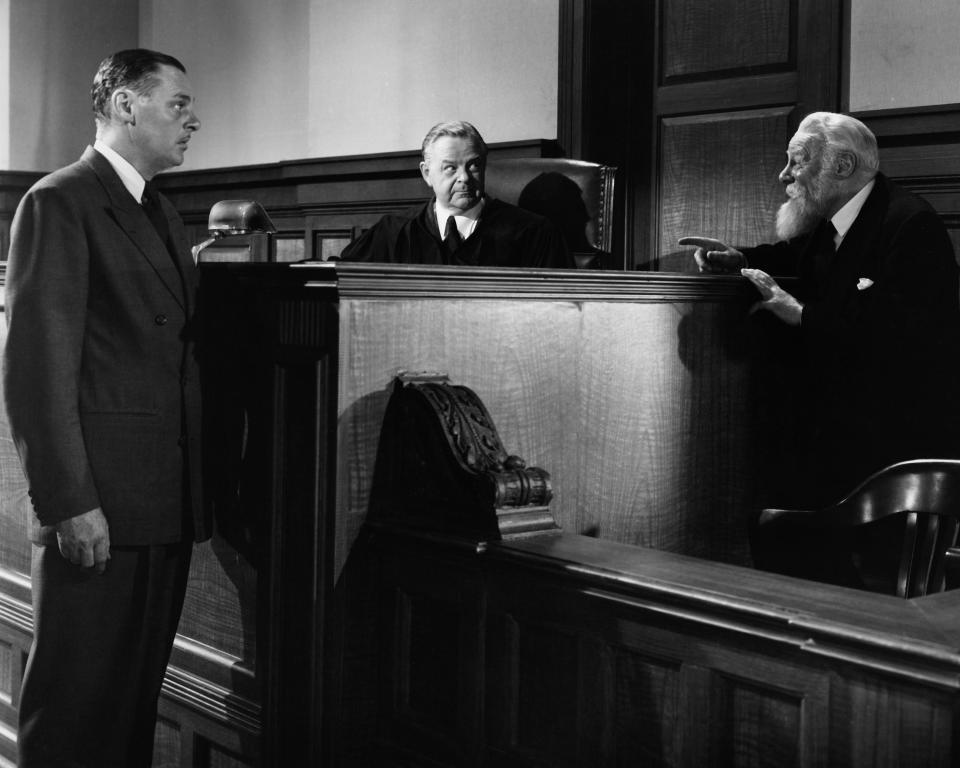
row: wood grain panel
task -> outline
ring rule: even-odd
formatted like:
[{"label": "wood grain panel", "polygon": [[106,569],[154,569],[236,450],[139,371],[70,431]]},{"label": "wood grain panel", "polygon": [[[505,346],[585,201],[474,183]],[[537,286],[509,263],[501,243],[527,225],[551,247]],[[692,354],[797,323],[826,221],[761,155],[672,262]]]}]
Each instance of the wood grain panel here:
[{"label": "wood grain panel", "polygon": [[[0,396],[0,567],[21,574],[30,575],[30,554],[29,531],[32,506],[27,492],[28,486],[12,439],[4,400]],[[0,311],[0,351],[5,344],[7,333],[6,319]]]},{"label": "wood grain panel", "polygon": [[613,719],[614,765],[618,768],[637,765],[654,766],[671,766],[680,764],[684,746],[680,724],[681,678],[679,661],[668,663],[627,647],[614,648],[612,715]]},{"label": "wood grain panel", "polygon": [[[745,516],[754,504],[749,434],[756,403],[748,381],[748,359],[734,348],[746,311],[745,305],[690,303],[641,304],[594,302],[402,301],[356,299],[341,302],[340,437],[337,556],[339,571],[365,517],[377,445],[391,378],[400,369],[419,371],[440,370],[477,392],[489,410],[507,450],[552,473],[554,494],[551,508],[561,526],[603,538],[742,563],[747,561]],[[629,336],[629,344],[614,341],[618,334]]]},{"label": "wood grain panel", "polygon": [[851,724],[846,738],[835,742],[832,758],[838,764],[873,766],[880,768],[919,768],[923,766],[947,768],[957,747],[957,732],[955,699],[917,688],[897,686],[881,681],[858,678],[851,681],[850,685],[839,690],[834,705],[835,717]]},{"label": "wood grain panel", "polygon": [[461,609],[457,604],[420,595],[404,595],[400,601],[401,620],[400,678],[397,682],[400,710],[429,724],[431,728],[454,736],[457,727],[459,659],[458,651],[461,628]]},{"label": "wood grain panel", "polygon": [[[463,745],[479,738],[479,748],[453,759],[407,727],[388,707],[377,712],[383,765],[430,764],[537,766],[715,765],[720,766],[946,766],[956,762],[960,655],[958,651],[957,592],[911,601],[828,586],[562,533],[543,534],[479,547],[394,523],[376,525],[371,556],[391,562],[381,573],[384,595],[400,579],[405,589],[439,597],[480,580],[484,591],[463,601],[480,609],[475,617],[462,616],[468,626],[487,629],[481,647],[462,645],[460,679],[482,672],[481,713],[470,717],[474,704],[460,699]],[[381,643],[395,642],[387,628]]]},{"label": "wood grain panel", "polygon": [[678,238],[689,235],[713,236],[735,246],[772,242],[776,209],[784,199],[782,187],[777,178],[782,166],[780,161],[792,131],[790,124],[792,110],[786,106],[763,110],[663,119],[659,153],[661,170],[659,203],[660,241],[657,247],[661,270],[696,272],[690,248],[681,249],[676,245]]},{"label": "wood grain panel", "polygon": [[444,370],[455,383],[467,385],[485,401],[507,451],[523,457],[528,463],[556,473],[553,507],[568,524],[575,525],[572,507],[576,492],[576,477],[555,472],[562,455],[576,450],[573,441],[564,439],[562,403],[575,402],[575,347],[571,344],[580,322],[580,310],[572,303],[532,302],[522,305],[493,301],[488,302],[417,300],[343,300],[340,306],[339,441],[336,566],[339,573],[365,518],[378,440],[391,382],[398,370],[425,371]]},{"label": "wood grain panel", "polygon": [[579,764],[580,714],[581,693],[580,654],[577,634],[566,627],[521,621],[519,627],[517,688],[515,693],[517,710],[515,728],[511,744],[516,751],[534,755],[548,765],[573,767]]},{"label": "wood grain panel", "polygon": [[12,704],[14,674],[13,673],[13,659],[15,658],[14,647],[9,643],[0,638],[0,703],[8,705]]},{"label": "wood grain panel", "polygon": [[705,3],[700,0],[660,0],[663,25],[661,48],[663,55],[662,75],[665,81],[679,77],[750,69],[754,70],[790,64],[792,55],[791,44],[792,0],[727,0]]},{"label": "wood grain panel", "polygon": [[17,712],[20,685],[26,657],[26,649],[29,645],[29,637],[20,632],[12,631],[0,621],[0,766],[4,759],[11,761],[11,766],[16,758],[16,742]]},{"label": "wood grain panel", "polygon": [[803,746],[802,699],[789,694],[746,684],[734,679],[720,677],[722,682],[715,687],[713,704],[716,714],[716,750],[712,763],[742,766],[768,766],[772,768],[786,768],[814,763],[803,760]]},{"label": "wood grain panel", "polygon": [[154,735],[154,747],[151,768],[187,768],[181,761],[181,755],[183,751],[181,732],[177,723],[162,717],[158,717]]},{"label": "wood grain panel", "polygon": [[206,744],[206,760],[203,767],[216,768],[251,768],[252,763],[233,753],[220,748],[215,744]]},{"label": "wood grain panel", "polygon": [[179,628],[179,634],[213,648],[247,666],[254,667],[256,658],[256,609],[257,575],[253,566],[218,534],[210,541],[195,546],[183,612]]}]

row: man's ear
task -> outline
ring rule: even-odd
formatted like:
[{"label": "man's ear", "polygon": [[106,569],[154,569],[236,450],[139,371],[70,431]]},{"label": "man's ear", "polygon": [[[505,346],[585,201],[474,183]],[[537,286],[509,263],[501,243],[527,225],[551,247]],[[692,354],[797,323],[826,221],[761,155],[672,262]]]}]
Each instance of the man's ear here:
[{"label": "man's ear", "polygon": [[425,161],[421,161],[419,164],[420,171],[424,181],[432,188],[428,176],[428,166]]},{"label": "man's ear", "polygon": [[834,173],[840,178],[850,178],[856,171],[858,167],[858,159],[855,153],[848,151],[839,151],[836,156]]},{"label": "man's ear", "polygon": [[133,107],[134,93],[124,88],[120,88],[112,93],[110,98],[112,110],[112,115],[121,123],[126,124],[135,125],[136,121]]}]

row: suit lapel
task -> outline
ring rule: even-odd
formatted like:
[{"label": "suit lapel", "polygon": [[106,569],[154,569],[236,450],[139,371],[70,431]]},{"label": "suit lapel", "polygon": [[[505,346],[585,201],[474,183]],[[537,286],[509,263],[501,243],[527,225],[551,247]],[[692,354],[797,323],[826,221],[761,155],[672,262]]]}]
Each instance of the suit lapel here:
[{"label": "suit lapel", "polygon": [[873,246],[874,241],[879,237],[884,214],[888,206],[889,194],[885,177],[878,172],[874,187],[840,245],[838,252],[838,259],[850,258],[850,254],[856,254],[856,263],[852,264],[860,276],[872,276],[874,264],[868,257],[879,252]]},{"label": "suit lapel", "polygon": [[[131,195],[107,160],[95,150],[88,147],[82,158],[96,173],[110,201],[108,212],[123,230],[179,304],[186,310],[187,304],[183,281],[171,258],[166,246],[161,240],[142,207]],[[170,227],[179,246],[184,235],[178,222],[170,221]],[[169,221],[170,217],[165,206],[164,211]]]}]

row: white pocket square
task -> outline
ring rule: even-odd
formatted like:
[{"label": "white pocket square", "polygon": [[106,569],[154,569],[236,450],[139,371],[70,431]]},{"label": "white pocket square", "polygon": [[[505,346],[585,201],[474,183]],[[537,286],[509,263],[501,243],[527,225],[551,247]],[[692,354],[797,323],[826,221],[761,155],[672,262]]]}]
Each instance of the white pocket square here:
[{"label": "white pocket square", "polygon": [[856,288],[860,291],[867,289],[875,283],[871,279],[864,277],[859,278]]}]

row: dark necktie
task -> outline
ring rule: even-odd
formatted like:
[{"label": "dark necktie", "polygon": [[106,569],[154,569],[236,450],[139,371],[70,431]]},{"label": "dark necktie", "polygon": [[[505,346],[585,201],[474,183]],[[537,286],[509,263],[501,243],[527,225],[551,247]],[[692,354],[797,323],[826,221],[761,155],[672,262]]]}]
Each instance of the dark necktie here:
[{"label": "dark necktie", "polygon": [[821,238],[815,256],[815,267],[818,283],[822,286],[826,284],[827,278],[836,254],[834,239],[837,231],[831,221],[827,220],[822,226],[821,231]]},{"label": "dark necktie", "polygon": [[171,241],[168,221],[163,211],[157,190],[151,182],[147,182],[144,188],[142,200],[142,207],[163,243],[177,270],[182,275],[178,256],[175,245]]},{"label": "dark necktie", "polygon": [[456,226],[455,217],[451,215],[447,219],[443,241],[449,253],[452,254],[459,248],[462,243],[462,238]]},{"label": "dark necktie", "polygon": [[152,183],[147,182],[144,188],[142,200],[143,211],[144,210],[167,249],[170,250],[169,241],[169,226],[162,209],[158,194]]}]

